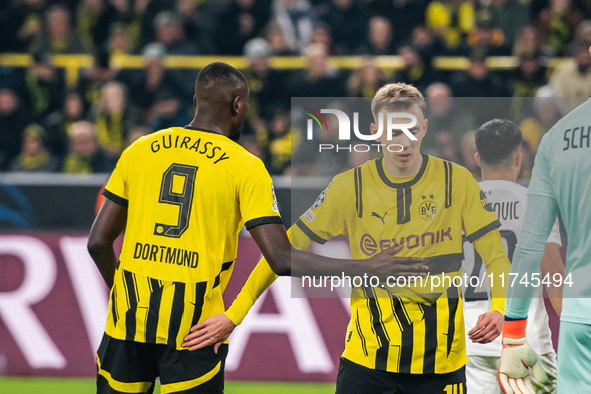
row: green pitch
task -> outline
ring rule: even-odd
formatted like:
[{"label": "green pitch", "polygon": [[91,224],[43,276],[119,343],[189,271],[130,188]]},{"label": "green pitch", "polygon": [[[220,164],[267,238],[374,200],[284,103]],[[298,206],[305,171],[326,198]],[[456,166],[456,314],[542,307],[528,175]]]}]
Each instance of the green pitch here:
[{"label": "green pitch", "polygon": [[[93,379],[71,379],[49,378],[0,378],[0,393],[13,394],[36,394],[40,393],[49,394],[77,393],[78,394],[93,394],[95,391],[95,383]],[[274,394],[278,393],[287,394],[325,394],[334,393],[334,384],[294,383],[267,383],[245,382],[226,382],[225,394]],[[159,385],[157,384],[155,393],[159,393]]]}]

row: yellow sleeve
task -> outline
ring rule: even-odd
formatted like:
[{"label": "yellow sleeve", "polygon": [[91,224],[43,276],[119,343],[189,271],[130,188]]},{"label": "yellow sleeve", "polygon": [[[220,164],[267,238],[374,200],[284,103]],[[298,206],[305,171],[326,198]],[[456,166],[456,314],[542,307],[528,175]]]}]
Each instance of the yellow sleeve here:
[{"label": "yellow sleeve", "polygon": [[316,243],[323,244],[333,237],[340,235],[346,235],[346,228],[344,207],[353,207],[356,205],[347,199],[353,193],[348,193],[344,190],[346,182],[351,181],[351,186],[353,186],[353,180],[344,174],[338,174],[332,181],[320,194],[313,204],[295,223],[293,227],[297,227],[309,238]]},{"label": "yellow sleeve", "polygon": [[[262,294],[275,280],[278,276],[273,272],[265,258],[262,258],[252,272],[238,295],[232,304],[224,314],[236,325],[239,325],[255,302]],[[302,231],[295,227],[287,230],[287,235],[293,245],[301,249],[305,249],[311,244],[312,240],[305,235]]]},{"label": "yellow sleeve", "polygon": [[[482,258],[489,276],[494,279],[489,281],[491,292],[491,311],[497,311],[504,315],[506,295],[506,287],[503,286],[503,282],[507,284],[509,270],[511,264],[507,256],[503,246],[503,242],[498,229],[494,229],[476,239],[472,242],[477,252]],[[505,281],[500,280],[504,275]]]},{"label": "yellow sleeve", "polygon": [[238,194],[239,198],[241,215],[247,230],[262,224],[277,223],[282,223],[272,184],[272,180],[261,160],[257,158],[252,161],[246,168],[247,172],[238,185]]},{"label": "yellow sleeve", "polygon": [[103,195],[118,204],[126,207],[128,206],[129,194],[127,178],[129,173],[128,168],[129,158],[128,160],[130,147],[123,152],[120,157],[115,168],[112,173],[104,190]]}]

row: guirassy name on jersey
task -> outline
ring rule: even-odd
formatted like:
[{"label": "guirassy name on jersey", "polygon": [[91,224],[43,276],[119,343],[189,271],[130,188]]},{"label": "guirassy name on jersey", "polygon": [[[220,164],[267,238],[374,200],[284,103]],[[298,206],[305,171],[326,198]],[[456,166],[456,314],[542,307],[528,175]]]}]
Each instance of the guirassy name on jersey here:
[{"label": "guirassy name on jersey", "polygon": [[195,153],[203,155],[209,159],[216,159],[212,164],[216,164],[219,162],[230,158],[219,146],[215,146],[212,142],[208,141],[203,144],[200,149],[201,138],[198,138],[190,136],[183,136],[181,140],[180,135],[176,135],[173,139],[173,135],[169,134],[163,134],[160,139],[152,140],[151,147],[152,152],[156,153],[162,149],[186,149],[195,151]]}]

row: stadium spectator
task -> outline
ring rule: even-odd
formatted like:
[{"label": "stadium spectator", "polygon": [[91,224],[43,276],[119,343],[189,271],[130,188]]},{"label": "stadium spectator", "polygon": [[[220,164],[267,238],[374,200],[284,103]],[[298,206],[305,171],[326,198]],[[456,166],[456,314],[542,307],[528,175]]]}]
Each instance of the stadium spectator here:
[{"label": "stadium spectator", "polygon": [[[154,25],[156,38],[154,42],[163,45],[166,51],[166,55],[181,55],[194,56],[199,54],[199,50],[193,42],[187,38],[183,28],[182,22],[178,15],[169,11],[163,11],[158,14],[154,21]],[[179,97],[183,100],[191,102],[193,94],[193,88],[185,81],[194,79],[195,70],[185,69],[171,69],[168,73],[171,82],[178,90]]]},{"label": "stadium spectator", "polygon": [[106,7],[104,0],[81,0],[76,8],[75,19],[76,30],[79,36],[82,45],[86,52],[93,52],[96,48],[96,44],[101,45],[107,38],[110,27],[110,23],[102,18]]},{"label": "stadium spectator", "polygon": [[131,35],[129,27],[123,24],[119,23],[114,23],[111,27],[108,40],[108,46],[107,51],[111,56],[115,55],[130,54],[133,52],[133,39]]},{"label": "stadium spectator", "polygon": [[467,34],[471,32],[475,27],[475,12],[474,7],[471,1],[461,0],[436,0],[429,2],[426,9],[425,22],[426,27],[437,37],[441,39],[445,43],[448,50],[452,52],[458,49]]},{"label": "stadium spectator", "polygon": [[340,97],[344,96],[346,91],[344,83],[338,71],[329,64],[327,49],[324,45],[316,44],[309,47],[306,54],[308,63],[307,69],[300,73],[292,80],[291,95],[302,97]]},{"label": "stadium spectator", "polygon": [[2,130],[0,133],[0,170],[6,170],[10,162],[19,154],[22,143],[22,134],[25,127],[29,121],[26,110],[22,105],[21,101],[15,92],[11,88],[4,87],[0,89],[0,123]]},{"label": "stadium spectator", "polygon": [[574,48],[574,53],[572,58],[566,60],[552,72],[549,80],[556,96],[562,98],[559,102],[561,110],[561,116],[565,115],[584,101],[591,96],[591,57],[589,53],[589,43],[585,42],[577,42]]},{"label": "stadium spectator", "polygon": [[224,55],[238,55],[242,54],[244,44],[249,40],[260,35],[270,18],[270,0],[231,0],[226,7],[217,18],[215,26],[214,37],[217,53]]},{"label": "stadium spectator", "polygon": [[85,102],[81,96],[77,91],[71,91],[66,93],[64,102],[62,108],[48,115],[43,124],[47,133],[47,146],[50,150],[52,154],[61,160],[65,157],[68,147],[68,138],[70,127],[73,123],[82,120],[86,118],[86,109]]},{"label": "stadium spectator", "polygon": [[292,56],[297,55],[297,51],[294,49],[289,47],[285,39],[283,31],[277,21],[273,20],[266,27],[264,35],[270,46],[270,52],[272,56]]},{"label": "stadium spectator", "polygon": [[100,104],[93,109],[94,114],[93,118],[96,126],[96,133],[98,144],[105,153],[112,158],[116,159],[126,146],[125,142],[131,127],[142,123],[141,115],[137,109],[128,104],[126,86],[119,82],[108,82],[102,87]]},{"label": "stadium spectator", "polygon": [[45,116],[59,108],[62,104],[65,84],[63,70],[55,68],[52,63],[50,54],[46,52],[36,52],[32,57],[32,65],[26,69],[24,78],[25,92],[25,101],[34,120],[38,121],[42,120]]},{"label": "stadium spectator", "polygon": [[292,152],[295,152],[300,142],[301,135],[298,133],[290,133],[290,120],[287,112],[277,111],[271,120],[269,127],[271,132],[266,158],[267,167],[271,175],[282,175],[289,171],[291,164]]},{"label": "stadium spectator", "polygon": [[330,32],[334,42],[335,49],[335,53],[341,55],[351,54],[355,52],[363,42],[363,38],[366,36],[368,21],[368,17],[364,2],[360,0],[329,0],[327,9],[319,18],[330,27]]},{"label": "stadium spectator", "polygon": [[413,29],[411,37],[411,46],[418,50],[424,60],[429,61],[435,56],[444,56],[447,51],[444,44],[441,39],[432,35],[430,31],[423,26],[418,26]]},{"label": "stadium spectator", "polygon": [[525,118],[520,122],[519,127],[522,131],[523,139],[528,145],[529,149],[535,154],[542,137],[560,119],[561,115],[559,107],[559,101],[563,99],[556,98],[553,90],[550,85],[546,85],[537,90],[536,96],[533,100],[533,114],[529,117]]},{"label": "stadium spectator", "polygon": [[308,0],[272,0],[272,8],[273,18],[283,31],[284,39],[290,49],[294,50],[300,54],[304,53],[310,42],[312,35],[313,27],[317,17]]},{"label": "stadium spectator", "polygon": [[213,37],[216,26],[216,21],[215,14],[222,5],[207,1],[181,0],[177,0],[174,9],[177,14],[180,18],[182,23],[183,29],[187,37],[191,37],[199,49],[201,53],[208,54],[217,54]]},{"label": "stadium spectator", "polygon": [[532,114],[531,101],[523,98],[530,98],[535,96],[539,88],[547,84],[547,70],[542,64],[539,53],[528,53],[524,52],[519,57],[519,64],[517,68],[512,71],[508,83],[508,93],[513,96],[511,114],[511,119],[522,119]]},{"label": "stadium spectator", "polygon": [[410,46],[404,46],[399,49],[399,54],[402,58],[403,64],[402,68],[396,71],[394,78],[397,82],[411,84],[418,88],[420,91],[424,91],[428,85],[435,82],[440,79],[440,78],[437,72],[432,66],[431,62],[421,58],[420,53],[414,48]]},{"label": "stadium spectator", "polygon": [[130,100],[136,105],[144,110],[151,108],[159,91],[163,89],[174,89],[175,87],[170,75],[170,70],[166,69],[165,64],[166,50],[163,45],[156,43],[152,43],[143,48],[142,54],[144,67],[136,75],[136,79],[129,88]]},{"label": "stadium spectator", "polygon": [[428,101],[428,107],[427,118],[429,122],[429,132],[423,140],[421,146],[424,151],[437,157],[455,162],[460,162],[460,157],[459,148],[462,135],[466,132],[474,129],[477,125],[472,113],[465,108],[465,99],[459,98],[453,98],[451,90],[449,86],[440,82],[435,82],[427,87],[425,91]]},{"label": "stadium spectator", "polygon": [[313,28],[312,36],[310,40],[310,45],[319,44],[325,46],[328,50],[328,54],[331,56],[339,55],[340,54],[336,44],[333,38],[331,26],[325,23],[321,22],[317,22]]},{"label": "stadium spectator", "polygon": [[99,146],[97,137],[95,127],[92,123],[85,121],[79,121],[72,124],[69,135],[68,152],[63,162],[62,172],[67,173],[87,174],[94,173],[109,173],[115,168],[115,161],[107,156]]},{"label": "stadium spectator", "polygon": [[21,150],[19,154],[11,163],[9,167],[9,171],[20,172],[53,172],[59,169],[59,162],[57,158],[53,156],[45,144],[46,132],[39,124],[29,124],[24,130],[23,141]]},{"label": "stadium spectator", "polygon": [[199,54],[198,49],[193,41],[187,37],[184,31],[181,18],[175,13],[170,11],[164,11],[157,14],[154,21],[155,37],[155,41],[165,47],[168,55],[189,55],[194,56]]},{"label": "stadium spectator", "polygon": [[44,52],[48,52],[52,54],[75,54],[84,53],[84,49],[76,32],[72,29],[71,20],[71,13],[67,8],[58,4],[50,7],[45,14],[45,24],[39,42],[38,49]]},{"label": "stadium spectator", "polygon": [[536,28],[536,34],[541,44],[543,53],[549,56],[565,56],[571,32],[567,19],[571,9],[571,0],[551,0],[549,1],[539,1],[531,3],[532,17],[533,23]]},{"label": "stadium spectator", "polygon": [[510,53],[509,47],[504,45],[505,42],[502,30],[499,28],[494,26],[488,13],[481,13],[476,19],[476,28],[467,35],[466,45],[462,45],[464,54],[469,54],[475,50],[478,50],[488,56],[504,56]]},{"label": "stadium spectator", "polygon": [[382,69],[377,66],[374,58],[370,57],[363,58],[361,67],[353,72],[349,77],[347,83],[347,95],[351,97],[374,97],[374,96],[378,89],[386,83],[387,79]]},{"label": "stadium spectator", "polygon": [[270,59],[271,49],[267,41],[261,38],[256,38],[246,43],[244,50],[244,55],[247,59],[249,65],[244,74],[249,84],[251,90],[251,94],[248,119],[252,121],[254,117],[259,117],[265,121],[270,120],[277,110],[288,110],[291,104],[289,97],[286,93],[286,77],[285,72],[272,68],[269,63]]},{"label": "stadium spectator", "polygon": [[186,125],[192,120],[188,109],[184,106],[179,97],[169,90],[160,90],[157,94],[153,105],[149,113],[150,113],[147,123],[152,132],[171,127],[181,127]]},{"label": "stadium spectator", "polygon": [[415,27],[425,25],[425,20],[426,8],[428,1],[422,0],[376,0],[374,8],[373,15],[389,18],[392,29],[392,55],[397,50],[400,45],[407,45],[410,39],[410,35]]},{"label": "stadium spectator", "polygon": [[38,46],[43,30],[45,10],[47,9],[48,4],[46,0],[21,0],[23,1],[3,2],[5,7],[0,13],[0,47],[2,51],[31,52]]},{"label": "stadium spectator", "polygon": [[478,13],[485,12],[490,19],[492,26],[499,29],[502,33],[504,45],[506,47],[510,47],[517,37],[522,28],[530,22],[530,16],[528,4],[519,0],[491,0],[488,5],[480,1]]},{"label": "stadium spectator", "polygon": [[496,75],[491,73],[487,65],[485,56],[480,52],[474,52],[470,58],[468,69],[466,72],[458,72],[452,79],[451,86],[454,97],[506,97],[506,90],[505,85],[501,79]]},{"label": "stadium spectator", "polygon": [[513,56],[520,56],[524,53],[540,53],[544,55],[542,51],[542,46],[539,39],[537,35],[536,28],[533,26],[527,25],[522,28],[517,38],[513,43],[513,47],[512,52]]},{"label": "stadium spectator", "polygon": [[387,18],[380,16],[374,16],[369,21],[369,25],[366,42],[358,48],[357,52],[361,54],[378,56],[383,55],[393,55],[395,51],[394,43],[392,35],[392,27],[391,23]]}]

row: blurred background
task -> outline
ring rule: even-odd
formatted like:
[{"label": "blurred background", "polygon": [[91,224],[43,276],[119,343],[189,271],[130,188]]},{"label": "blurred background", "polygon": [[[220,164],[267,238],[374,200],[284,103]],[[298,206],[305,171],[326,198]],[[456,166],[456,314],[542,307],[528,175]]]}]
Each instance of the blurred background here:
[{"label": "blurred background", "polygon": [[[304,159],[301,131],[291,125],[291,97],[371,97],[382,84],[395,81],[415,84],[433,102],[429,107],[430,129],[422,145],[426,152],[467,166],[478,179],[479,171],[473,160],[475,129],[484,121],[467,108],[465,98],[504,98],[495,116],[514,120],[523,128],[525,158],[520,181],[527,184],[539,139],[558,119],[591,95],[591,0],[61,0],[5,0],[0,3],[0,375],[87,376],[94,375],[94,346],[103,329],[106,291],[85,251],[85,235],[93,220],[97,196],[122,151],[137,138],[163,128],[188,125],[193,115],[193,85],[198,70],[212,61],[224,61],[242,70],[251,85],[251,106],[240,144],[263,160],[275,180],[275,188],[286,226],[292,222],[290,198],[291,176],[320,177],[313,188],[323,189],[331,175],[367,159],[354,155],[330,162]],[[291,297],[278,290],[265,301],[258,321],[272,324],[253,323],[254,335],[244,336],[241,356],[234,357],[227,376],[231,379],[311,381],[334,381],[348,309],[334,300],[311,300],[292,308],[300,314],[286,316],[281,299]],[[244,271],[235,272],[241,280],[260,255],[250,239],[242,237],[241,244]],[[290,323],[303,330],[320,353],[308,352]],[[241,286],[237,281],[229,290],[230,301]],[[292,166],[292,158],[305,161],[305,165]]]}]

